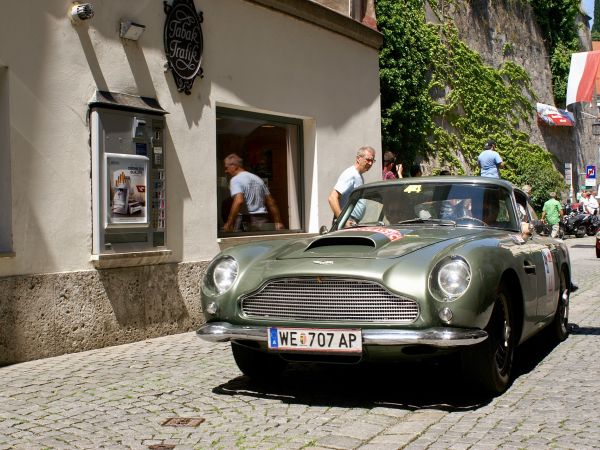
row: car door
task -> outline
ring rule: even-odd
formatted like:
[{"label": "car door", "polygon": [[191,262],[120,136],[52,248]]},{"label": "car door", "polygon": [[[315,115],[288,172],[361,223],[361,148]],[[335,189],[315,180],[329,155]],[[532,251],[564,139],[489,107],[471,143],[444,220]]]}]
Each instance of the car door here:
[{"label": "car door", "polygon": [[[537,302],[537,319],[541,320],[554,312],[556,308],[556,304],[558,296],[559,282],[557,268],[558,270],[558,251],[555,240],[547,236],[542,236],[534,232],[531,239],[530,255],[536,266]],[[537,215],[529,203],[527,208],[529,217],[532,222],[537,220]]]}]

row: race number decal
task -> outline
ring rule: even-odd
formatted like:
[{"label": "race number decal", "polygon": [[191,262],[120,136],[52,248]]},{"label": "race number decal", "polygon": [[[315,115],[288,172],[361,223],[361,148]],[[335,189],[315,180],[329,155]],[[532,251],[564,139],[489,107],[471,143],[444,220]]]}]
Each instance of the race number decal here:
[{"label": "race number decal", "polygon": [[542,254],[544,262],[546,285],[547,294],[551,294],[555,289],[555,273],[553,261],[553,257],[551,251],[546,248],[542,250]]}]

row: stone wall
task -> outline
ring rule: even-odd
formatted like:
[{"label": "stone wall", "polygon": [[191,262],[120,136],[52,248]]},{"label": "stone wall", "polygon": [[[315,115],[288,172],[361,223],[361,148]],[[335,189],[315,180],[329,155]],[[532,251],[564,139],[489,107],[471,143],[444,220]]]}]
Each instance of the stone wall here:
[{"label": "stone wall", "polygon": [[189,331],[199,326],[203,321],[200,302],[200,285],[207,263],[191,263],[167,264],[103,270],[31,275],[0,278],[0,315],[3,325],[0,329],[0,365],[20,361],[29,360],[142,340],[148,338]]},{"label": "stone wall", "polygon": [[[532,86],[539,102],[554,105],[552,90],[552,81],[548,53],[540,30],[536,23],[533,11],[530,6],[513,1],[479,0],[457,2],[445,6],[445,10],[454,20],[459,30],[459,37],[473,49],[479,53],[487,64],[496,68],[508,60],[514,61],[525,69],[531,78]],[[582,105],[577,105],[575,113],[578,127],[551,127],[537,122],[533,115],[530,127],[523,128],[531,137],[531,142],[547,149],[553,155],[556,168],[564,175],[564,162],[572,162],[574,172],[583,173],[587,161],[594,161],[597,156],[597,146],[591,133],[591,121],[589,116],[582,113]],[[584,48],[591,48],[590,34],[582,16],[578,24]],[[437,18],[429,8],[426,20],[437,22]]]}]

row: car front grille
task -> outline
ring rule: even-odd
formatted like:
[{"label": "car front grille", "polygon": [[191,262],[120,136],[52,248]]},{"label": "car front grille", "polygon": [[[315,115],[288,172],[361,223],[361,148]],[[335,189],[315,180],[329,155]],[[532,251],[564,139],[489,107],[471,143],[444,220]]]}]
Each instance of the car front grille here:
[{"label": "car front grille", "polygon": [[268,282],[260,290],[242,298],[241,307],[244,315],[250,318],[292,320],[321,321],[374,322],[410,323],[419,316],[419,305],[413,300],[392,294],[376,282],[354,279],[346,279],[323,277],[278,279]]}]

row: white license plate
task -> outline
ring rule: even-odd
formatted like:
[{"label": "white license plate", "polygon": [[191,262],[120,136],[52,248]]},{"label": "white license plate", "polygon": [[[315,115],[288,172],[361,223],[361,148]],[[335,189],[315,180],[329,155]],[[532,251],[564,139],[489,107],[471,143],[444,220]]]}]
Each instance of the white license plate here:
[{"label": "white license plate", "polygon": [[358,353],[362,352],[362,335],[361,330],[353,329],[311,329],[270,327],[268,330],[268,345],[269,349],[279,351],[308,351],[321,352],[344,353]]}]

